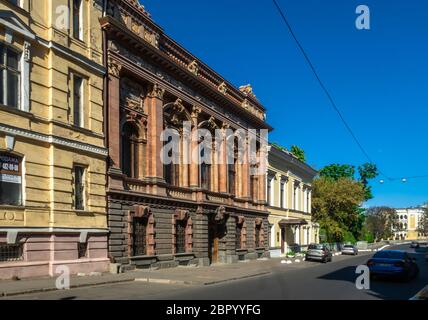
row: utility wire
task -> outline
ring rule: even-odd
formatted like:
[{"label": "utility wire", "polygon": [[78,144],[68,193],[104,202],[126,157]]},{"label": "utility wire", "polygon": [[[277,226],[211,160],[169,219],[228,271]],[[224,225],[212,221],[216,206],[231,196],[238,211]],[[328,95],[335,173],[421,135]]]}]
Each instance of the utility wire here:
[{"label": "utility wire", "polygon": [[[309,66],[318,82],[328,98],[333,108],[336,112],[347,130],[361,151],[370,163],[374,163],[368,153],[363,146],[345,119],[338,107],[335,101],[327,88],[324,84],[305,50],[300,42],[297,38],[294,32],[283,11],[279,5],[276,0],[273,0],[273,2],[288,29],[288,30],[299,48]],[[400,180],[399,178],[394,178],[390,177],[384,173],[378,168],[379,173],[383,176],[389,181]],[[423,176],[410,177],[406,179],[428,178],[428,174]]]}]

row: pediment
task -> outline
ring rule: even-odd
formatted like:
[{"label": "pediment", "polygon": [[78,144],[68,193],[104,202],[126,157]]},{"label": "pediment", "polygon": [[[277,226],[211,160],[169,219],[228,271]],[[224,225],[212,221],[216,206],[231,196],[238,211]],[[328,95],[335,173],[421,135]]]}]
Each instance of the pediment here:
[{"label": "pediment", "polygon": [[21,35],[30,40],[34,40],[36,39],[36,35],[35,34],[14,12],[5,10],[0,10],[0,25],[2,25],[8,29],[9,29]]}]

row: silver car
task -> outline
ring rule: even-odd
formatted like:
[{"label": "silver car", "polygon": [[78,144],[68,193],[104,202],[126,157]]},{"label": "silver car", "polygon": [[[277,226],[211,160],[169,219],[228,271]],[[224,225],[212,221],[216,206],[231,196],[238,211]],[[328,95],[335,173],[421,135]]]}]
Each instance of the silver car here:
[{"label": "silver car", "polygon": [[321,244],[310,244],[308,248],[305,258],[307,261],[314,260],[319,261],[325,263],[329,261],[331,262],[332,260],[332,254],[331,252],[325,245]]},{"label": "silver car", "polygon": [[352,245],[344,245],[341,251],[342,254],[345,255],[358,255],[358,250],[356,246]]}]

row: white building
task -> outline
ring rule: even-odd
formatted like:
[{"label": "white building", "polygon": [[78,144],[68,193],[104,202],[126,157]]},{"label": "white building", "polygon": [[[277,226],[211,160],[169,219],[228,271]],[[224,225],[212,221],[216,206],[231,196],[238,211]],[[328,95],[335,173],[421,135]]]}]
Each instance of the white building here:
[{"label": "white building", "polygon": [[416,240],[422,238],[422,235],[418,232],[419,222],[425,210],[421,207],[415,207],[417,208],[412,208],[396,209],[398,217],[398,225],[394,229],[394,240]]}]

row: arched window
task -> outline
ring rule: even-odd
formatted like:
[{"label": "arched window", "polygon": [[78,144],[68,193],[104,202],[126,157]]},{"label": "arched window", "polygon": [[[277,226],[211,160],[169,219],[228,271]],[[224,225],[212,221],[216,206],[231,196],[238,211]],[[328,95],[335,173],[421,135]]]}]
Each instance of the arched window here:
[{"label": "arched window", "polygon": [[138,178],[139,172],[139,135],[138,130],[135,125],[129,122],[124,124],[122,132],[122,169],[123,173],[129,177],[134,178]]}]

